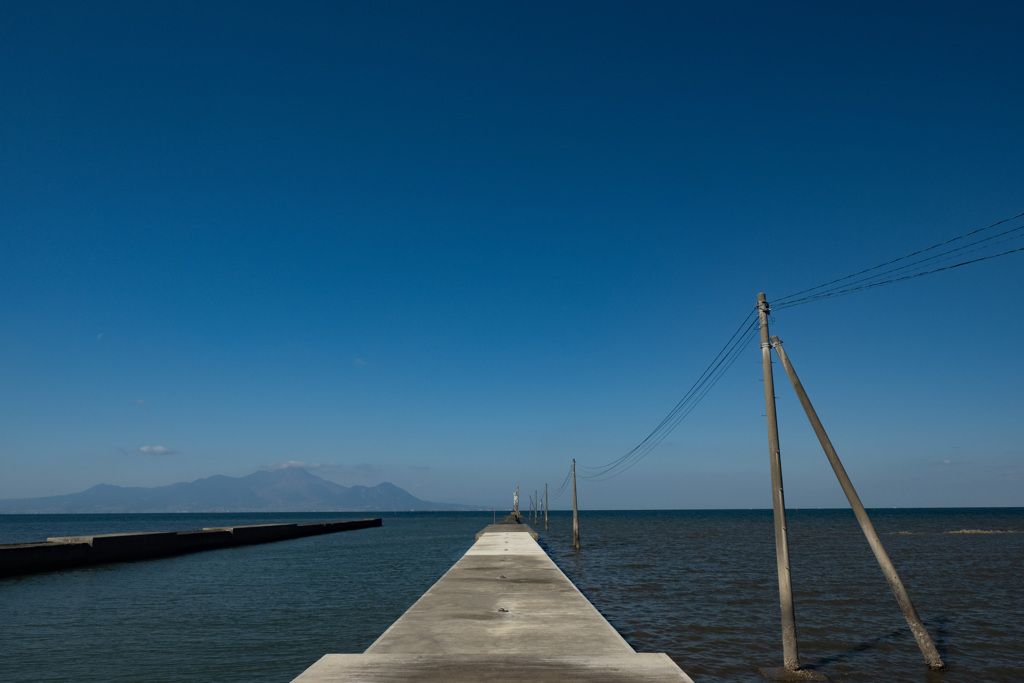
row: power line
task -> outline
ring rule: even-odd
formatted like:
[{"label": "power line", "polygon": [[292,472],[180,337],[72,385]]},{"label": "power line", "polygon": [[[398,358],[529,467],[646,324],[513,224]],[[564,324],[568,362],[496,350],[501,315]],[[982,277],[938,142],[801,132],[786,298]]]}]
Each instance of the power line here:
[{"label": "power line", "polygon": [[[994,247],[1024,237],[1024,223],[1000,232],[983,237],[975,237],[986,231],[1024,217],[1021,213],[906,255],[825,283],[785,296],[772,302],[773,308],[777,310],[877,287],[1023,251],[1024,247],[1011,249],[941,267],[935,265]],[[971,237],[976,238],[953,248],[948,246]],[[921,256],[935,250],[939,252],[926,256]]]},{"label": "power line", "polygon": [[[1023,212],[1016,215],[877,265],[786,296],[772,302],[772,308],[778,310],[928,275],[1024,251],[1024,245],[942,266],[938,265],[995,247],[1024,237],[1024,223],[998,233],[980,237],[982,233],[1024,217]],[[607,464],[597,467],[576,466],[585,472],[580,478],[601,481],[615,477],[631,468],[658,446],[693,410],[735,362],[748,342],[753,340],[758,330],[758,322],[752,310],[683,397],[653,430],[634,448]],[[569,484],[572,473],[571,469],[553,497],[561,495]],[[969,240],[956,246],[950,246],[963,240]]]},{"label": "power line", "polygon": [[635,447],[618,458],[604,465],[596,467],[577,466],[586,473],[579,475],[583,478],[600,481],[619,475],[633,466],[657,447],[700,402],[733,364],[749,338],[757,328],[757,321],[753,310],[746,317],[715,357],[682,398],[654,429]]},{"label": "power line", "polygon": [[829,293],[824,293],[820,295],[780,305],[773,305],[774,309],[786,308],[846,294],[852,292],[861,291],[940,272],[1010,254],[1024,251],[1024,246],[991,255],[965,261],[951,265],[911,274],[882,281],[873,282]]},{"label": "power line", "polygon": [[572,470],[571,464],[565,477],[555,492],[551,496],[554,500],[561,496],[568,486],[571,480]]}]

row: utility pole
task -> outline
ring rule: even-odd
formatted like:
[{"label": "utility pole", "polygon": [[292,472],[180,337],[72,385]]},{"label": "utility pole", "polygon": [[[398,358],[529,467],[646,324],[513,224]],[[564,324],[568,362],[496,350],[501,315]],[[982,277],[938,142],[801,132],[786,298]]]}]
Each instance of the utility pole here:
[{"label": "utility pole", "polygon": [[768,321],[769,307],[764,293],[758,293],[758,305],[767,425],[769,448],[773,507],[783,643],[783,668],[791,672],[800,670],[790,571],[790,566],[779,440],[774,390]]},{"label": "utility pole", "polygon": [[548,486],[545,482],[545,496],[544,511],[545,527],[545,531],[548,531]]},{"label": "utility pole", "polygon": [[577,498],[575,466],[575,460],[573,457],[572,464],[572,476],[573,498],[573,548],[576,552],[580,550]]},{"label": "utility pole", "polygon": [[883,546],[881,541],[810,400],[778,337],[773,335],[771,342],[783,365],[810,422],[864,533],[914,636],[930,670],[945,670],[946,666],[940,656]]}]

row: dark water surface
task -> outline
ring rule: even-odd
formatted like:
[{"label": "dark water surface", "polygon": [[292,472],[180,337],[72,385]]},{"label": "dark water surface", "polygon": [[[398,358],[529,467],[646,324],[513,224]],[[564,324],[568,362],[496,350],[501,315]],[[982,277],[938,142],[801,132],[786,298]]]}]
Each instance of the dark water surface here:
[{"label": "dark water surface", "polygon": [[[855,518],[849,510],[788,511],[791,565],[801,662],[826,674],[833,681],[903,681],[919,683],[945,681],[1024,681],[1024,533],[954,534],[942,532],[967,529],[1024,531],[1024,509],[949,509],[945,510],[873,510],[869,512],[890,557],[950,671],[930,673]],[[571,553],[571,523],[554,524],[544,543],[561,567],[638,651],[665,651],[698,682],[763,681],[756,669],[782,665],[781,636],[772,513],[760,511],[591,512],[581,519],[581,553]]]},{"label": "dark water surface", "polygon": [[[327,652],[362,652],[471,546],[475,533],[492,520],[492,513],[386,513],[383,527],[163,559],[0,579],[0,679],[7,681],[289,681]],[[1024,533],[943,533],[957,530],[1024,531],[1024,509],[950,509],[942,510],[872,510],[870,516],[950,671],[930,674],[852,513],[846,510],[789,511],[791,561],[802,663],[826,673],[832,681],[905,681],[919,683],[970,681],[1024,681]],[[763,681],[756,669],[781,665],[781,639],[771,511],[715,511],[584,512],[581,519],[582,551],[572,553],[570,515],[555,512],[540,540],[555,561],[638,651],[667,652],[699,683]],[[362,514],[0,515],[0,543],[44,540],[47,536],[158,530],[182,530],[213,526],[359,518]]]}]

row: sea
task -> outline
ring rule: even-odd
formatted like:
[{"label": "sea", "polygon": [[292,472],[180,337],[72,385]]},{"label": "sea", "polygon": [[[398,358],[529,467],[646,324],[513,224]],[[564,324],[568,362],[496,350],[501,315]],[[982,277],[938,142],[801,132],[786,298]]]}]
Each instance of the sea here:
[{"label": "sea", "polygon": [[[289,682],[326,653],[361,653],[470,548],[477,532],[495,519],[492,512],[387,513],[381,527],[173,557],[0,579],[0,681]],[[877,509],[868,511],[911,598],[949,670],[930,673],[854,516],[849,510],[789,510],[788,515],[792,578],[801,663],[837,682],[887,681],[917,683],[1024,680],[1024,508]],[[666,652],[698,683],[761,683],[760,669],[783,665],[772,513],[768,510],[586,511],[580,513],[581,550],[572,550],[571,512],[557,511],[533,525],[551,558],[638,652]],[[354,513],[253,513],[245,514],[0,515],[0,543],[39,541],[51,536],[196,529],[213,526],[366,518]]]}]

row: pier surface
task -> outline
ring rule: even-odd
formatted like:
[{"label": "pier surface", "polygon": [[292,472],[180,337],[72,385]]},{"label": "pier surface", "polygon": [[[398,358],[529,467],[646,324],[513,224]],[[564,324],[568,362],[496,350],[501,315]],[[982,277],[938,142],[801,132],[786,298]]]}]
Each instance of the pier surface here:
[{"label": "pier surface", "polygon": [[548,557],[535,540],[536,534],[525,524],[496,524],[483,529],[471,549],[363,654],[326,654],[292,683],[332,683],[338,681],[594,681],[599,682],[654,681],[693,682],[670,658],[662,653],[637,654]]},{"label": "pier surface", "polygon": [[0,576],[24,574],[72,568],[94,564],[142,560],[237,546],[257,544],[330,533],[381,526],[381,518],[368,519],[300,524],[291,523],[207,528],[193,531],[125,533],[83,536],[52,537],[43,542],[0,545]]}]

